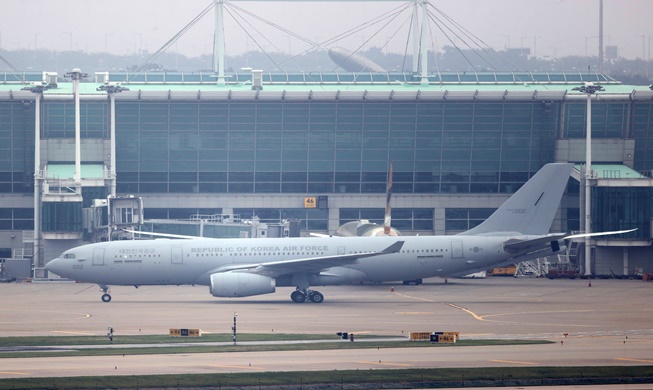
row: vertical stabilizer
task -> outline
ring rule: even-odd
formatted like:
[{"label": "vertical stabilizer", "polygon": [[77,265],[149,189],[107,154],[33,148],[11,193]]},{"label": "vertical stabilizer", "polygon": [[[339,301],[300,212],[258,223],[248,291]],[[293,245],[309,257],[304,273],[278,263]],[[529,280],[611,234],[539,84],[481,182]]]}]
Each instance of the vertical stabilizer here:
[{"label": "vertical stabilizer", "polygon": [[460,234],[466,235],[481,234],[487,234],[495,232],[516,232],[528,235],[540,235],[548,233],[558,208],[572,169],[573,164],[563,163],[552,163],[544,166],[485,221],[476,227]]}]

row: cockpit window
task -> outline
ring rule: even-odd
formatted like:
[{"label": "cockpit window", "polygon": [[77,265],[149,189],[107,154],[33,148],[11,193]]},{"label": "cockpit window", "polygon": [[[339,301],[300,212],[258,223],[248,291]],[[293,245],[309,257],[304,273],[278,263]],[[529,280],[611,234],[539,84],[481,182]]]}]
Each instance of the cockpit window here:
[{"label": "cockpit window", "polygon": [[75,254],[71,253],[67,253],[63,255],[63,258],[68,259],[75,259]]}]

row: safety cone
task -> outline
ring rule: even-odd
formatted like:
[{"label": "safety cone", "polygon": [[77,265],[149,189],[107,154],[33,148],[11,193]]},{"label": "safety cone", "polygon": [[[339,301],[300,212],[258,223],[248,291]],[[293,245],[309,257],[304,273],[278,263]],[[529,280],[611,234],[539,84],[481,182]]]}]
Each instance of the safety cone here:
[{"label": "safety cone", "polygon": [[588,285],[588,287],[592,287],[591,280],[589,280]]}]

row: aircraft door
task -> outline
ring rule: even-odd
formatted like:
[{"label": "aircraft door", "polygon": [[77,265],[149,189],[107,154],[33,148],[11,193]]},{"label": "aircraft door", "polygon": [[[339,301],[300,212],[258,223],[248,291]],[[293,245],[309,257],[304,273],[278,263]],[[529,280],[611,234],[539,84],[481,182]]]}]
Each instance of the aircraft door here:
[{"label": "aircraft door", "polygon": [[93,250],[93,254],[92,265],[95,266],[103,266],[104,264],[104,253],[105,249],[103,248],[97,248]]},{"label": "aircraft door", "polygon": [[338,248],[338,255],[342,255],[346,254],[346,248],[343,246],[339,247]]},{"label": "aircraft door", "polygon": [[171,263],[174,264],[183,264],[183,255],[182,248],[180,247],[172,247],[171,250]]},{"label": "aircraft door", "polygon": [[452,241],[451,244],[451,248],[452,258],[462,258],[464,257],[463,252],[463,242],[461,241]]}]

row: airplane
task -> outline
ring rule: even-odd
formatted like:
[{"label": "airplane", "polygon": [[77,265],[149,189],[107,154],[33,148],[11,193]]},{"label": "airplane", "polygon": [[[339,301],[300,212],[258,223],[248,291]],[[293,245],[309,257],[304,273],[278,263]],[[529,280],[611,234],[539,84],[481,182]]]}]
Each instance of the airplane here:
[{"label": "airplane", "polygon": [[[291,294],[292,302],[324,302],[324,295],[309,287],[314,286],[338,285],[368,282],[377,283],[390,281],[413,280],[438,276],[460,276],[499,266],[555,254],[565,246],[565,239],[587,236],[564,233],[548,233],[573,166],[567,163],[552,163],[544,166],[486,220],[472,229],[457,235],[439,236],[308,237],[292,238],[181,239],[128,240],[94,243],[69,249],[46,264],[46,269],[56,275],[78,281],[99,284],[103,293],[102,302],[110,302],[109,285],[206,285],[214,297],[243,297],[274,293],[277,287],[296,287]],[[622,232],[599,232],[590,235],[618,234]]]}]

